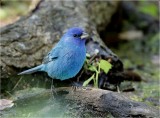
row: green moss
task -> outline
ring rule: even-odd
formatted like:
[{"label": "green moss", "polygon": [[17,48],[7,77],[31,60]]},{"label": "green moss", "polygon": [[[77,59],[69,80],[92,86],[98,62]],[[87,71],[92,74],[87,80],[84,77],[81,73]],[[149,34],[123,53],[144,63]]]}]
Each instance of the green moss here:
[{"label": "green moss", "polygon": [[[141,12],[152,16],[158,18],[158,9],[157,5],[153,2],[140,1],[140,4],[138,6],[138,10]],[[158,5],[158,0],[157,3]],[[156,2],[156,1],[155,0],[155,2]]]},{"label": "green moss", "polygon": [[136,95],[134,95],[130,97],[130,99],[138,102],[142,102],[142,98]]}]

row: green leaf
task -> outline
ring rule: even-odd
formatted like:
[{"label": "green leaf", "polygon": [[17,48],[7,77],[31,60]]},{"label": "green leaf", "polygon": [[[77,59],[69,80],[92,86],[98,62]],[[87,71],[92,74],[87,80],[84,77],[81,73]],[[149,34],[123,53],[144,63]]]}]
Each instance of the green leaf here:
[{"label": "green leaf", "polygon": [[92,65],[88,68],[91,72],[92,71],[96,72],[97,70],[98,69],[94,66]]},{"label": "green leaf", "polygon": [[110,70],[112,66],[108,61],[101,59],[99,65],[100,63],[100,68],[107,74],[109,70]]},{"label": "green leaf", "polygon": [[158,17],[158,8],[154,3],[150,4],[143,4],[145,3],[141,4],[138,8],[139,11],[143,13],[148,14],[154,17]]},{"label": "green leaf", "polygon": [[95,74],[94,74],[82,84],[84,85],[82,86],[87,86],[88,85],[90,81],[94,79]]},{"label": "green leaf", "polygon": [[85,61],[87,65],[89,63],[89,59],[86,58]]},{"label": "green leaf", "polygon": [[90,57],[89,58],[91,57],[89,53],[86,53],[86,57]]}]

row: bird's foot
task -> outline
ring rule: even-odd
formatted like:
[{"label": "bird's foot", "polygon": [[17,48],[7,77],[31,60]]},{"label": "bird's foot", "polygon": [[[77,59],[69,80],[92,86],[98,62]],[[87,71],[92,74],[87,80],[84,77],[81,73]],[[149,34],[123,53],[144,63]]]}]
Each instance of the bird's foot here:
[{"label": "bird's foot", "polygon": [[78,82],[73,82],[72,85],[72,90],[73,92],[82,87],[82,83]]},{"label": "bird's foot", "polygon": [[73,82],[72,85],[72,90],[74,93],[77,89],[86,90],[91,90],[91,86],[84,87],[82,82]]}]

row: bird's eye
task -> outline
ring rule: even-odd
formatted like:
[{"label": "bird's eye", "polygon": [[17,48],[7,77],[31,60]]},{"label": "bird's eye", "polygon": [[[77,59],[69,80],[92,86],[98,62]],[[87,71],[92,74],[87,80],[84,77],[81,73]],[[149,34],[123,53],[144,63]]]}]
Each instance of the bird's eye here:
[{"label": "bird's eye", "polygon": [[76,34],[72,35],[75,37],[78,37],[78,35]]}]

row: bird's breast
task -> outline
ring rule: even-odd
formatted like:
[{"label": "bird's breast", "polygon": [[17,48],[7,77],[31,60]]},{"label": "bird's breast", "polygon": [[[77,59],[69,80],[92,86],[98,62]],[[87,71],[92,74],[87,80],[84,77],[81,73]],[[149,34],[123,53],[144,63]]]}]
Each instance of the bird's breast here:
[{"label": "bird's breast", "polygon": [[85,49],[77,49],[79,50],[74,49],[72,50],[65,51],[67,52],[60,58],[60,62],[59,60],[57,64],[58,70],[59,78],[61,78],[61,80],[63,80],[68,79],[73,77],[79,72],[83,65],[85,60],[86,54]]}]

